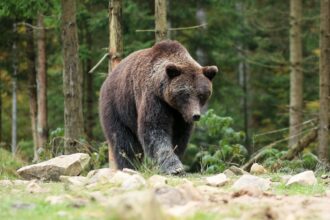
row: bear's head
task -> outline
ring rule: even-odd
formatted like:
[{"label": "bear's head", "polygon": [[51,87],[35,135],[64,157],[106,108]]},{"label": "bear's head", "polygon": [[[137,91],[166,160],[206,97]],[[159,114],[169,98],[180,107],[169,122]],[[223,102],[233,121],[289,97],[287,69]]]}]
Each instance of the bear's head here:
[{"label": "bear's head", "polygon": [[209,66],[203,67],[195,65],[183,65],[172,63],[168,63],[165,67],[165,75],[167,81],[166,86],[163,92],[163,96],[166,102],[173,108],[180,112],[186,122],[191,123],[200,119],[201,111],[202,107],[204,106],[211,95],[212,91],[212,80],[218,71],[218,68],[215,66]]}]

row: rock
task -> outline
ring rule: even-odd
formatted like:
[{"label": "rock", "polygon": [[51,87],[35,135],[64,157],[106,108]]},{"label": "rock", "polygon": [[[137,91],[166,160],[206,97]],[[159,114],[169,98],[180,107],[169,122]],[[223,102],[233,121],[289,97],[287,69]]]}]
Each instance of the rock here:
[{"label": "rock", "polygon": [[284,175],[282,176],[281,177],[281,182],[285,184],[287,183],[292,176],[293,175]]},{"label": "rock", "polygon": [[122,171],[129,174],[133,175],[134,174],[141,174],[137,171],[132,169],[127,168],[123,168],[123,170]]},{"label": "rock", "polygon": [[87,184],[88,178],[81,176],[60,176],[60,178],[61,182],[62,182],[76,186],[83,186]]},{"label": "rock", "polygon": [[45,201],[51,204],[52,205],[56,205],[66,203],[68,203],[73,200],[73,197],[69,195],[61,195],[57,196],[50,196],[46,197]]},{"label": "rock", "polygon": [[229,170],[236,175],[240,175],[249,174],[249,173],[240,168],[235,166],[231,166],[231,167],[227,169]]},{"label": "rock", "polygon": [[131,177],[131,175],[121,171],[116,171],[116,173],[111,177],[112,178],[108,181],[114,184],[115,185],[121,186],[123,183],[124,182],[129,178]]},{"label": "rock", "polygon": [[95,192],[90,192],[89,195],[92,200],[98,202],[100,204],[107,204],[109,200],[102,192],[98,191],[93,191]]},{"label": "rock", "polygon": [[154,189],[154,193],[158,202],[163,205],[170,207],[177,205],[183,205],[187,203],[188,201],[188,200],[185,195],[185,193],[181,192],[183,191],[176,188],[170,187],[163,187],[159,188]]},{"label": "rock", "polygon": [[109,203],[110,212],[114,214],[114,219],[131,220],[131,219],[148,220],[163,220],[168,219],[163,212],[159,202],[156,199],[154,193],[147,191],[134,191],[132,192],[126,193],[116,197],[112,198],[110,204]]},{"label": "rock", "polygon": [[80,174],[83,169],[89,164],[90,158],[89,154],[81,153],[75,153],[77,154],[64,155],[39,163],[23,167],[17,170],[18,174],[25,179],[36,179],[49,180],[53,180],[57,181],[61,175],[71,176],[75,176]]},{"label": "rock", "polygon": [[286,184],[286,186],[289,186],[295,184],[303,185],[308,186],[315,185],[317,183],[317,179],[316,179],[313,171],[307,171],[300,173],[291,177]]},{"label": "rock", "polygon": [[19,186],[26,185],[30,183],[30,181],[24,180],[14,180],[12,181],[15,186]]},{"label": "rock", "polygon": [[326,174],[322,174],[324,175],[321,175],[322,180],[323,179],[327,179],[329,176]]},{"label": "rock", "polygon": [[232,195],[233,198],[240,197],[246,195],[253,197],[261,197],[263,194],[263,192],[260,188],[256,187],[244,187],[244,188],[234,192]]},{"label": "rock", "polygon": [[88,173],[86,177],[89,179],[88,182],[88,184],[99,183],[106,183],[110,182],[110,180],[114,175],[116,172],[115,170],[108,168],[103,168],[101,169],[93,170]]},{"label": "rock", "polygon": [[31,181],[26,187],[26,191],[30,193],[41,193],[48,192],[48,190],[43,188],[35,181]]},{"label": "rock", "polygon": [[13,182],[10,180],[0,180],[0,186],[3,187],[8,187],[13,186]]},{"label": "rock", "polygon": [[122,188],[126,190],[134,190],[139,189],[145,186],[146,186],[146,182],[144,178],[139,174],[135,174],[131,176],[130,176],[122,182],[121,187]]},{"label": "rock", "polygon": [[204,197],[202,193],[195,187],[194,186],[192,182],[188,180],[185,180],[184,183],[177,187],[179,189],[180,189],[186,199],[196,201],[203,201],[204,199]]},{"label": "rock", "polygon": [[270,180],[264,179],[256,176],[250,175],[244,175],[238,179],[233,185],[232,188],[236,190],[240,190],[250,188],[257,188],[263,191],[265,191],[269,189],[271,184]]},{"label": "rock", "polygon": [[267,173],[266,169],[261,165],[257,164],[259,163],[255,163],[251,166],[250,171],[250,173],[253,174],[258,175]]},{"label": "rock", "polygon": [[148,180],[148,185],[154,188],[166,186],[168,181],[167,182],[167,178],[163,176],[158,175],[155,175],[151,176]]},{"label": "rock", "polygon": [[11,206],[12,208],[20,210],[21,209],[34,209],[36,206],[36,204],[32,203],[27,203],[19,202],[15,202],[17,203],[13,203]]},{"label": "rock", "polygon": [[214,186],[218,187],[221,186],[225,185],[228,181],[228,179],[226,175],[222,173],[212,176],[206,178],[206,181],[207,185]]},{"label": "rock", "polygon": [[330,190],[326,190],[325,195],[328,197],[330,197]]},{"label": "rock", "polygon": [[176,206],[169,208],[166,211],[172,216],[177,218],[174,219],[181,219],[188,216],[192,216],[201,208],[199,203],[195,202],[188,202],[188,203],[182,206]]},{"label": "rock", "polygon": [[222,173],[224,174],[228,177],[231,177],[236,176],[234,172],[229,169],[227,169]]}]

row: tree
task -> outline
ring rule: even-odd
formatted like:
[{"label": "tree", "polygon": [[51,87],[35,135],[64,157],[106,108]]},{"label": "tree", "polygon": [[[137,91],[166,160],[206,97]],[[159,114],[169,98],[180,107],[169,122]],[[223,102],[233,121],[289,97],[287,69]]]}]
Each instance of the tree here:
[{"label": "tree", "polygon": [[321,51],[320,58],[320,92],[319,90],[320,99],[319,122],[320,120],[319,136],[318,157],[324,162],[329,162],[329,119],[330,85],[330,32],[330,0],[321,0],[321,8],[320,15],[321,13],[320,28],[320,47]]},{"label": "tree", "polygon": [[123,47],[122,26],[122,0],[111,0],[109,4],[109,57],[109,73],[120,61],[123,54]]},{"label": "tree", "polygon": [[37,123],[37,87],[36,72],[35,51],[34,45],[33,32],[34,32],[32,28],[28,28],[27,39],[27,49],[26,54],[27,52],[28,73],[29,95],[29,102],[30,112],[31,126],[32,136],[34,148],[34,160],[38,160],[37,149],[38,144]]},{"label": "tree", "polygon": [[[38,22],[38,33],[37,37],[38,57],[37,83],[38,110],[37,125],[38,141],[37,148],[44,147],[47,142],[48,135],[47,122],[47,84],[46,61],[46,41],[45,37],[46,37],[44,21],[44,16],[39,13],[37,18]],[[36,161],[39,158],[35,158]]]},{"label": "tree", "polygon": [[17,38],[17,27],[15,22],[13,25],[13,30],[15,37],[12,48],[13,58],[12,57],[13,67],[12,86],[12,133],[11,150],[13,155],[17,154],[16,153],[17,147],[17,46],[16,42]]},{"label": "tree", "polygon": [[302,0],[290,0],[290,67],[291,71],[290,76],[290,129],[289,134],[291,138],[289,140],[289,147],[297,143],[299,139],[299,135],[301,130],[303,101],[303,83],[302,60],[302,47],[301,32],[302,10]]},{"label": "tree", "polygon": [[159,42],[166,39],[167,37],[168,28],[167,27],[167,5],[166,0],[155,0],[155,34],[156,42]]},{"label": "tree", "polygon": [[81,150],[77,140],[83,136],[83,123],[82,100],[82,73],[80,68],[78,52],[78,37],[77,33],[76,10],[76,4],[75,0],[61,0],[61,7],[62,13],[61,17],[62,23],[61,30],[62,34],[62,43],[63,63],[64,67],[63,72],[63,81],[64,103],[64,111],[65,149],[65,153],[73,153]]}]

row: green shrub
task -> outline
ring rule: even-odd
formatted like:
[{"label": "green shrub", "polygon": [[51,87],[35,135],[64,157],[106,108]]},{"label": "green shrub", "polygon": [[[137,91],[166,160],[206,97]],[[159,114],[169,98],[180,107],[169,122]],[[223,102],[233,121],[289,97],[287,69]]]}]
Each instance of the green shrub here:
[{"label": "green shrub", "polygon": [[24,163],[18,156],[14,157],[13,157],[11,153],[4,149],[0,148],[0,178],[2,179],[13,178],[17,177],[17,175],[16,170],[24,165]]},{"label": "green shrub", "polygon": [[221,172],[229,166],[232,165],[240,165],[246,160],[247,154],[247,150],[242,144],[245,138],[244,132],[237,132],[231,127],[233,124],[233,119],[229,117],[221,117],[215,114],[211,108],[202,116],[200,121],[196,124],[196,128],[191,141],[187,149],[183,162],[189,166],[189,171],[194,172],[200,171],[208,173],[214,173]]}]

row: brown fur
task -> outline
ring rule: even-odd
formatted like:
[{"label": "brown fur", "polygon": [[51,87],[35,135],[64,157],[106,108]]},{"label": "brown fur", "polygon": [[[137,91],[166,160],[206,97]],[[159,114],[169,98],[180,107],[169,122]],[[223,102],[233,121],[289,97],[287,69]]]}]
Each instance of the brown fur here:
[{"label": "brown fur", "polygon": [[138,159],[137,155],[147,155],[157,162],[162,172],[172,174],[183,172],[183,167],[179,159],[184,152],[190,136],[194,121],[199,119],[201,109],[211,94],[212,86],[211,81],[217,71],[217,67],[213,66],[207,67],[202,67],[193,59],[182,45],[174,41],[163,41],[150,48],[134,52],[122,61],[106,79],[101,89],[100,100],[100,118],[105,135],[113,151],[118,168],[134,168],[133,163]]}]

